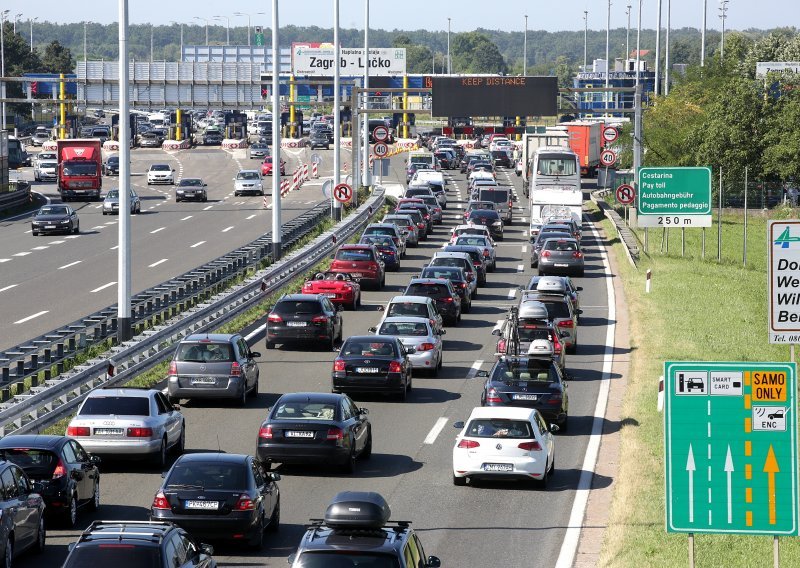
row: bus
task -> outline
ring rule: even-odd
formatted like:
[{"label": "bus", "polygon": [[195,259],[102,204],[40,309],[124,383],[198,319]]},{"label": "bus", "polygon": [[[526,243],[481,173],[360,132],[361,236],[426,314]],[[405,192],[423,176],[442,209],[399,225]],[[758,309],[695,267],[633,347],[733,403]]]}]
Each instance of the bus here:
[{"label": "bus", "polygon": [[581,226],[583,197],[581,185],[579,160],[577,154],[567,147],[559,146],[546,146],[538,149],[527,165],[526,175],[530,181],[530,213],[531,235],[533,235],[535,225],[541,225],[552,217],[571,218]]},{"label": "bus", "polygon": [[12,136],[8,136],[8,164],[10,169],[16,169],[23,166],[28,166],[31,164],[29,156],[20,140]]}]

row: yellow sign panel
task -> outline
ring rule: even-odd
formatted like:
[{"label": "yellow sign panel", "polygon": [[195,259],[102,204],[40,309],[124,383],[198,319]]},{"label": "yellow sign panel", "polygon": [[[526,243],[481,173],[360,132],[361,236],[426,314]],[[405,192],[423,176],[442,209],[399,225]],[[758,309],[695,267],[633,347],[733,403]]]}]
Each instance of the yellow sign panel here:
[{"label": "yellow sign panel", "polygon": [[785,372],[779,372],[771,371],[769,372],[755,371],[751,373],[752,381],[752,401],[787,401],[787,377]]}]

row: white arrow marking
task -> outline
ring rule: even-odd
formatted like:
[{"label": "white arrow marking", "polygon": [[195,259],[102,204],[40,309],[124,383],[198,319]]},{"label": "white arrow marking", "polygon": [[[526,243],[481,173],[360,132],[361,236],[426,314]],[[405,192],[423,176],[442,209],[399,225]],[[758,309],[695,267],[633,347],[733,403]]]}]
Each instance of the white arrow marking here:
[{"label": "white arrow marking", "polygon": [[730,525],[732,522],[732,473],[734,469],[731,452],[730,445],[728,445],[724,469],[727,476],[727,520]]},{"label": "white arrow marking", "polygon": [[690,443],[687,460],[686,469],[688,473],[689,510],[689,522],[694,523],[694,471],[696,471],[696,467],[693,454],[692,446]]}]

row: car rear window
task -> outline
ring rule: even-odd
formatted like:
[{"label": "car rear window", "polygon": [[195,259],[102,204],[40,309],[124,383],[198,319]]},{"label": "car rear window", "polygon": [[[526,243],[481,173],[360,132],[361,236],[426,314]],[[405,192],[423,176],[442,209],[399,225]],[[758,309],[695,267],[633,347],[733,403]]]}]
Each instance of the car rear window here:
[{"label": "car rear window", "polygon": [[178,349],[176,360],[188,362],[229,362],[233,361],[233,354],[231,345],[228,343],[182,343]]},{"label": "car rear window", "polygon": [[545,250],[558,251],[577,251],[577,246],[575,242],[551,239],[546,241],[544,247]]},{"label": "car rear window", "polygon": [[418,296],[425,296],[433,298],[442,298],[451,296],[450,292],[446,286],[439,284],[430,284],[414,283],[409,285],[405,292],[405,295]]},{"label": "car rear window", "polygon": [[455,244],[457,245],[476,246],[486,246],[486,241],[484,237],[476,236],[463,236],[458,238]]},{"label": "car rear window", "polygon": [[554,319],[571,318],[571,316],[567,302],[560,300],[556,300],[548,301],[538,297],[537,300],[543,303],[547,309],[549,318]]},{"label": "car rear window", "polygon": [[337,251],[335,258],[336,260],[351,261],[373,261],[373,256],[372,251],[367,249],[341,249]]},{"label": "car rear window", "polygon": [[518,334],[521,342],[529,342],[541,339],[551,341],[552,339],[549,329],[544,326],[538,326],[530,324],[518,326]]},{"label": "car rear window", "polygon": [[278,404],[271,418],[274,420],[334,420],[336,417],[336,405],[333,403],[325,403],[300,400],[282,403]]},{"label": "car rear window", "polygon": [[343,355],[348,356],[358,356],[393,357],[397,356],[394,343],[387,341],[373,340],[371,339],[367,341],[353,340],[347,340],[345,344],[342,348]]},{"label": "car rear window", "polygon": [[318,301],[308,300],[301,300],[297,301],[293,300],[284,300],[278,302],[273,308],[273,313],[283,316],[285,315],[304,314],[316,314],[322,311],[321,305]]},{"label": "car rear window", "polygon": [[475,419],[470,422],[466,431],[466,436],[475,437],[511,438],[528,439],[533,438],[533,434],[531,426],[529,422],[520,420],[500,419]]},{"label": "car rear window", "polygon": [[8,448],[0,450],[0,459],[13,462],[19,466],[30,476],[34,478],[46,476],[51,476],[57,464],[59,459],[57,455],[50,451],[42,449],[16,448]]},{"label": "car rear window", "polygon": [[432,260],[431,265],[434,266],[448,266],[460,268],[465,268],[468,263],[463,258],[449,257],[439,257]]},{"label": "car rear window", "polygon": [[448,267],[429,267],[422,270],[421,277],[426,278],[441,278],[459,281],[463,280],[461,272],[455,267],[450,268]]},{"label": "car rear window", "polygon": [[179,463],[174,466],[166,480],[165,487],[180,485],[194,485],[199,486],[207,490],[211,489],[222,490],[243,490],[247,488],[245,463],[198,462],[193,461],[186,463]]},{"label": "car rear window", "polygon": [[150,412],[150,405],[149,398],[140,397],[112,396],[88,397],[78,415],[111,415],[138,416],[149,416]]},{"label": "car rear window", "polygon": [[480,200],[485,201],[490,201],[496,204],[504,203],[508,201],[508,192],[505,190],[481,190],[480,195]]},{"label": "car rear window", "polygon": [[[298,568],[329,568],[332,566],[347,566],[369,568],[399,568],[398,559],[387,554],[360,552],[345,552],[338,551],[311,551],[302,553],[297,564]],[[344,563],[349,561],[349,565]]]},{"label": "car rear window", "polygon": [[123,540],[104,543],[81,544],[70,554],[63,568],[95,568],[99,566],[114,566],[114,568],[158,568],[162,566],[160,549],[153,545],[130,544],[124,541],[124,536]]},{"label": "car rear window", "polygon": [[427,325],[421,322],[384,322],[379,329],[379,335],[404,336],[427,336],[429,332]]},{"label": "car rear window", "polygon": [[386,227],[375,227],[371,228],[367,228],[364,233],[364,235],[387,235],[391,237],[395,236],[396,232],[394,229]]},{"label": "car rear window", "polygon": [[411,302],[396,302],[389,305],[387,312],[387,317],[392,316],[410,316],[423,317],[427,318],[429,315],[427,305],[421,303]]}]

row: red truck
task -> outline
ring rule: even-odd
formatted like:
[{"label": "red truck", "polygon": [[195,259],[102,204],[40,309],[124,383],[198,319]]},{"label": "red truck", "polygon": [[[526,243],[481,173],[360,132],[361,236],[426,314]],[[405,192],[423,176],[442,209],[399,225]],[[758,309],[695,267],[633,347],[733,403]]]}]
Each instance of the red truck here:
[{"label": "red truck", "polygon": [[559,126],[566,126],[569,139],[570,148],[578,155],[582,176],[591,177],[595,177],[597,168],[600,164],[600,156],[603,146],[602,131],[604,124],[599,122],[585,122],[577,121],[575,122],[568,122],[559,124]]},{"label": "red truck", "polygon": [[65,139],[57,141],[57,158],[58,166],[57,173],[58,179],[57,186],[63,202],[73,199],[81,200],[100,199],[101,194],[102,180],[101,170],[102,162],[101,140],[97,139]]}]

